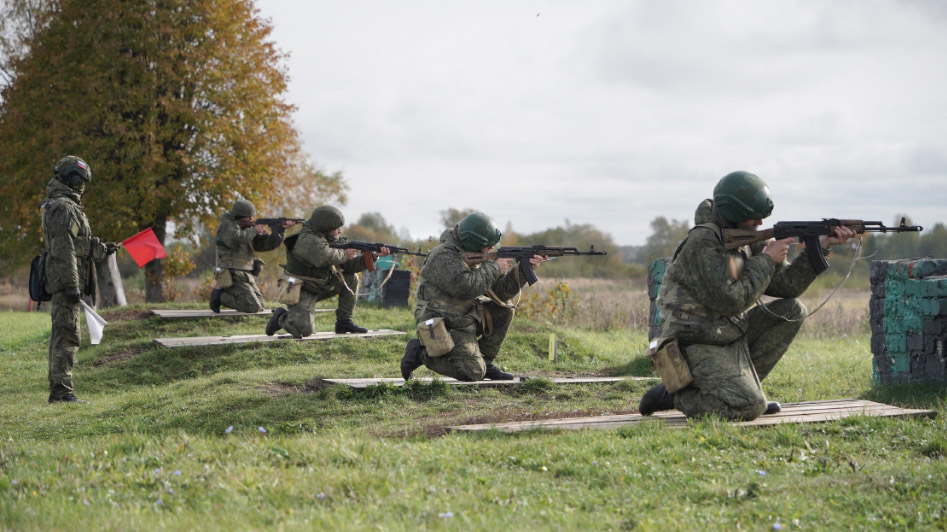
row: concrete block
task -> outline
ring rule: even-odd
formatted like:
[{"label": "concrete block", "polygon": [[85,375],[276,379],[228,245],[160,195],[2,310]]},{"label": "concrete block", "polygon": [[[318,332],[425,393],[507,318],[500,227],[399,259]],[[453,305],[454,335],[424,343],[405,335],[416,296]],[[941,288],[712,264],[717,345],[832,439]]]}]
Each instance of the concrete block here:
[{"label": "concrete block", "polygon": [[871,336],[870,347],[872,354],[876,356],[887,356],[888,352],[884,333],[877,333],[873,331]]},{"label": "concrete block", "polygon": [[930,335],[943,338],[947,330],[947,317],[936,317],[938,318],[925,320],[922,326],[922,334],[926,335]]},{"label": "concrete block", "polygon": [[919,281],[920,288],[918,294],[920,297],[934,297],[938,298],[947,297],[947,277],[931,277]]},{"label": "concrete block", "polygon": [[933,276],[940,276],[947,275],[947,259],[918,259],[913,262],[909,269],[909,276],[916,279],[922,279]]}]

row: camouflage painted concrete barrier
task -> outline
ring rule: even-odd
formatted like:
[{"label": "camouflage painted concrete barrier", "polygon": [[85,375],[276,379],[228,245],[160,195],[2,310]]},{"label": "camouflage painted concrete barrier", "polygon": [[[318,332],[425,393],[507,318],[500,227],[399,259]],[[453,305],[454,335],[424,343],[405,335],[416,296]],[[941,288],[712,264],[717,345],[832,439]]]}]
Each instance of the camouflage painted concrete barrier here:
[{"label": "camouflage painted concrete barrier", "polygon": [[947,375],[945,360],[944,343],[947,336],[947,259],[925,259],[874,261],[871,266],[871,295],[870,304],[871,348],[873,355],[873,380],[879,384],[925,380],[944,380]]}]

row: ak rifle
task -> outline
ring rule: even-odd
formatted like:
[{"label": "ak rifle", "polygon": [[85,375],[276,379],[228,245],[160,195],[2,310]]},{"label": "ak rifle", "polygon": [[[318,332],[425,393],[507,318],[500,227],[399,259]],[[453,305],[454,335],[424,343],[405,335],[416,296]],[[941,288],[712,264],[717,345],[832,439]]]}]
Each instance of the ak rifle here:
[{"label": "ak rifle", "polygon": [[329,243],[329,247],[337,249],[354,249],[362,252],[367,270],[374,271],[374,253],[380,253],[383,247],[387,247],[391,254],[401,253],[402,254],[424,257],[428,255],[421,252],[420,248],[416,251],[411,251],[406,248],[383,243],[376,243],[356,241],[338,241]]},{"label": "ak rifle", "polygon": [[853,229],[858,235],[868,232],[890,233],[917,232],[923,230],[921,226],[908,226],[903,217],[897,227],[888,227],[879,221],[828,218],[821,221],[794,221],[778,222],[771,229],[761,230],[732,228],[723,230],[725,249],[736,249],[743,246],[772,239],[797,238],[806,245],[810,263],[817,273],[821,273],[829,267],[819,241],[819,236],[828,236],[834,234],[833,228],[843,226]]},{"label": "ak rifle", "polygon": [[518,260],[520,271],[525,277],[529,285],[535,284],[538,280],[529,259],[536,255],[542,256],[543,258],[567,256],[594,256],[607,255],[607,252],[594,250],[594,246],[590,246],[589,251],[583,252],[574,247],[549,246],[541,245],[534,245],[530,246],[503,246],[494,251],[485,253],[475,252],[464,252],[463,257],[468,266],[503,258],[510,258]]}]

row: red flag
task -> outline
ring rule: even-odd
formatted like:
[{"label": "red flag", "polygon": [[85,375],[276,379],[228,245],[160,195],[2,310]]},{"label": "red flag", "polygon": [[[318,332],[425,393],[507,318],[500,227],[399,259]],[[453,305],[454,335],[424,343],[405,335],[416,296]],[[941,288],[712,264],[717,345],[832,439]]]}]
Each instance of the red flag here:
[{"label": "red flag", "polygon": [[154,259],[167,257],[166,252],[151,228],[148,228],[123,241],[122,243],[140,269],[149,262]]}]

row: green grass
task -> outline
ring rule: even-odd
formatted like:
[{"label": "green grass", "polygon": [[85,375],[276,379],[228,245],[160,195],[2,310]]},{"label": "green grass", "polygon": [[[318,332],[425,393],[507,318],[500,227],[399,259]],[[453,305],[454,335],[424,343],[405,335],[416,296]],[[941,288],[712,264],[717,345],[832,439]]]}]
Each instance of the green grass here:
[{"label": "green grass", "polygon": [[[783,530],[887,529],[947,529],[947,429],[944,386],[932,384],[872,387],[868,335],[821,339],[802,335],[764,385],[770,398],[786,402],[838,398],[862,398],[939,411],[935,420],[856,418],[830,423],[746,429],[707,419],[684,429],[669,429],[654,421],[616,430],[462,434],[447,433],[444,427],[459,423],[632,412],[648,384],[636,381],[594,385],[554,385],[542,378],[503,390],[416,383],[400,388],[380,385],[361,392],[320,384],[319,377],[396,377],[406,337],[170,349],[154,347],[155,337],[261,333],[266,318],[254,317],[180,321],[149,318],[140,306],[103,314],[109,321],[102,346],[82,345],[75,373],[78,394],[88,405],[47,405],[46,362],[49,316],[41,313],[0,313],[0,530],[94,529],[99,530],[326,530],[350,528],[381,530],[529,530],[772,530],[777,522]],[[646,333],[630,330],[590,331],[517,318],[499,363],[515,373],[534,375],[652,375],[643,355]],[[355,320],[371,328],[412,329],[411,312],[360,306]],[[316,330],[330,330],[335,317],[330,313],[316,316]],[[548,361],[549,334],[559,340],[559,359]]]}]

